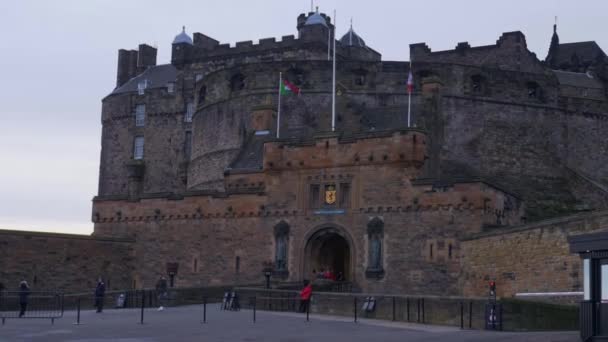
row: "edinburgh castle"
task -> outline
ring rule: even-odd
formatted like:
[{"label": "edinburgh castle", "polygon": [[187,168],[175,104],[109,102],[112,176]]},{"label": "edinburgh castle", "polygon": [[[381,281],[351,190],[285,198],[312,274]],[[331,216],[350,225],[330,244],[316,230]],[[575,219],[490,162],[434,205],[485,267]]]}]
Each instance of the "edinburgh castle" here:
[{"label": "edinburgh castle", "polygon": [[[473,47],[464,41],[447,51],[433,51],[424,43],[410,45],[410,61],[386,61],[351,27],[345,35],[335,37],[330,17],[312,11],[297,18],[297,35],[226,44],[198,32],[190,37],[184,30],[174,38],[170,64],[157,65],[157,49],[144,43],[135,50],[118,50],[117,85],[103,100],[99,190],[92,203],[93,236],[0,231],[0,280],[11,283],[34,278],[40,287],[87,289],[99,274],[115,289],[152,287],[160,275],[172,271],[174,286],[261,284],[263,267],[270,267],[275,286],[313,278],[313,271],[330,268],[362,292],[482,296],[488,279],[498,282],[500,297],[530,292],[576,292],[582,290],[581,259],[568,250],[568,237],[585,232],[608,230],[608,57],[595,42],[560,43],[555,26],[548,55],[543,60],[528,50],[523,32],[504,32],[493,45]],[[301,90],[298,95],[279,96],[279,73]],[[335,126],[332,131],[332,55],[336,55]],[[413,74],[413,92],[408,99],[408,74]],[[408,128],[408,105],[412,116]]]}]

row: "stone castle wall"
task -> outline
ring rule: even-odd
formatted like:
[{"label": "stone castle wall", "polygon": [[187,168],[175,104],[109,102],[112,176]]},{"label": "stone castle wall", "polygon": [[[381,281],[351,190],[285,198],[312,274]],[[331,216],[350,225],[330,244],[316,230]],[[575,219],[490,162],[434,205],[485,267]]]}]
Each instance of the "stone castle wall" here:
[{"label": "stone castle wall", "polygon": [[517,293],[536,292],[559,292],[582,291],[582,263],[578,254],[570,254],[568,236],[608,229],[608,212],[602,211],[554,219],[505,230],[482,234],[464,239],[461,243],[461,260],[462,274],[460,280],[460,286],[465,296],[487,296],[488,280],[496,280],[498,296],[512,297]]},{"label": "stone castle wall", "polygon": [[65,292],[74,292],[92,289],[96,286],[98,277],[102,277],[109,289],[129,289],[132,285],[134,262],[134,240],[109,237],[93,237],[77,235],[0,230],[0,281],[8,291],[17,291],[20,281],[26,280],[33,291],[50,290],[56,289]]}]

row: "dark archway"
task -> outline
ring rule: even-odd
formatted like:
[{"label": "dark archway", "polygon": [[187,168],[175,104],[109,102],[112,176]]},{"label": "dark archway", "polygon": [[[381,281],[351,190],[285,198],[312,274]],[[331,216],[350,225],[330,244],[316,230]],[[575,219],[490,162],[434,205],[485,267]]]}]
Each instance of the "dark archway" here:
[{"label": "dark archway", "polygon": [[313,270],[318,271],[323,269],[330,268],[335,274],[342,273],[345,280],[352,281],[353,251],[352,251],[350,239],[346,236],[344,232],[336,228],[322,228],[311,235],[306,244],[304,256],[304,278],[308,279],[313,276]]}]

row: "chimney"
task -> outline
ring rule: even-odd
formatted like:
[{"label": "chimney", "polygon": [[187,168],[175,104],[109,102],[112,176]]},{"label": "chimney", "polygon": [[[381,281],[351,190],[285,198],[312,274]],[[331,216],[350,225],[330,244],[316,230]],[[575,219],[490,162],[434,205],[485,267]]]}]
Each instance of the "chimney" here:
[{"label": "chimney", "polygon": [[137,58],[137,70],[138,74],[146,70],[148,67],[156,65],[157,53],[157,49],[153,47],[146,44],[140,44],[138,53]]}]

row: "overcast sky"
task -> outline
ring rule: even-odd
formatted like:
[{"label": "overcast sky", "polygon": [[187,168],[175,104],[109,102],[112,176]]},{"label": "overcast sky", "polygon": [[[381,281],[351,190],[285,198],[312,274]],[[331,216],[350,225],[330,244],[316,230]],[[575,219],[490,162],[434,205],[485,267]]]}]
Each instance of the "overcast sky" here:
[{"label": "overcast sky", "polygon": [[[262,0],[184,1],[121,0],[111,1],[89,0],[0,1],[0,179],[0,229],[53,231],[88,234],[92,232],[91,201],[97,190],[101,126],[100,121],[101,99],[114,88],[116,77],[117,49],[137,47],[140,42],[158,46],[158,64],[168,63],[172,40],[185,24],[188,33],[201,32],[225,43],[296,34],[296,19],[299,14],[310,9],[310,0]],[[549,45],[554,17],[558,16],[558,31],[562,42],[594,40],[608,50],[608,1],[518,0],[503,1],[387,0],[315,0],[321,11],[331,14],[334,8],[338,13],[338,34],[346,33],[351,16],[356,30],[371,47],[380,52],[385,60],[408,60],[409,43],[426,42],[434,51],[454,48],[458,42],[468,41],[472,46],[494,44],[502,32],[521,30],[526,35],[529,48],[544,60]]]}]

